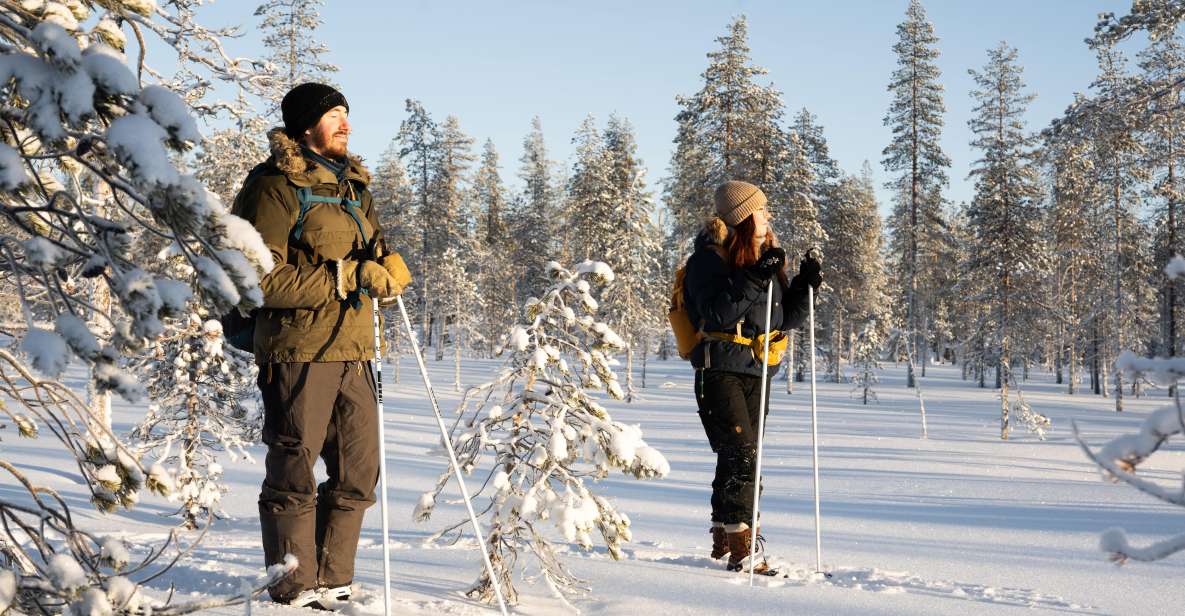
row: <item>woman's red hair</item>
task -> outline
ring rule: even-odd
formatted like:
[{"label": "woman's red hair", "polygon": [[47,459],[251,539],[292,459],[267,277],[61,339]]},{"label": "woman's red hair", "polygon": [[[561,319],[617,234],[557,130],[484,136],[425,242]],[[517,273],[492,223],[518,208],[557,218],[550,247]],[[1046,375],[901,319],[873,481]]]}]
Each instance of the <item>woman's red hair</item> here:
[{"label": "woman's red hair", "polygon": [[[753,217],[749,216],[736,226],[732,228],[731,232],[725,242],[728,263],[734,270],[746,268],[756,263],[761,254],[767,249],[777,245],[771,228],[767,227],[766,239],[760,247],[755,246],[754,242],[756,227]],[[787,275],[784,269],[777,274],[783,284],[788,286]]]}]

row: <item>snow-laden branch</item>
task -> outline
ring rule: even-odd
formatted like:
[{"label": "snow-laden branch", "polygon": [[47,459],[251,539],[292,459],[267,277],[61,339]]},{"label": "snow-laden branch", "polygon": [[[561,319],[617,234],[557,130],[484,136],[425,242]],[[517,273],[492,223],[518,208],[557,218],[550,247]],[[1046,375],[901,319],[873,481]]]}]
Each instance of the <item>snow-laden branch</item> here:
[{"label": "snow-laden branch", "polygon": [[[585,585],[565,568],[543,530],[550,524],[565,540],[591,549],[593,533],[599,535],[613,558],[621,558],[621,545],[631,539],[630,520],[606,499],[592,493],[586,479],[598,480],[614,468],[639,478],[665,477],[670,467],[663,456],[644,442],[640,427],[613,420],[608,410],[589,394],[598,388],[616,400],[625,397],[613,369],[613,353],[624,348],[624,341],[608,326],[594,318],[599,304],[592,294],[590,281],[605,285],[613,276],[605,264],[589,261],[569,270],[553,262],[547,265],[553,286],[540,298],[530,298],[525,309],[528,323],[514,327],[499,345],[499,353],[508,355],[505,367],[493,381],[468,389],[460,405],[462,431],[451,436],[462,470],[471,474],[490,454],[493,463],[478,494],[489,495],[491,560],[510,601],[516,599],[512,576],[514,565],[521,553],[533,554],[548,585],[561,595],[585,592]],[[413,515],[418,522],[429,518],[451,474],[445,470],[432,490],[421,497]],[[484,573],[470,593],[484,600],[493,598],[489,580]],[[458,528],[452,525],[434,537]]]},{"label": "snow-laden branch", "polygon": [[[1160,501],[1185,508],[1185,485],[1180,483],[1172,489],[1136,475],[1137,468],[1165,445],[1170,438],[1185,433],[1185,410],[1178,395],[1174,405],[1157,410],[1144,419],[1137,433],[1118,436],[1097,449],[1092,449],[1079,434],[1077,423],[1072,424],[1074,438],[1088,458],[1100,468],[1105,478],[1126,484]],[[1185,535],[1163,540],[1144,548],[1130,546],[1122,530],[1110,529],[1101,536],[1100,546],[1113,562],[1121,564],[1129,559],[1148,561],[1163,559],[1185,549]],[[1176,384],[1185,367],[1178,358],[1139,358],[1129,352],[1122,354],[1115,367],[1132,377],[1146,375],[1163,384]]]}]

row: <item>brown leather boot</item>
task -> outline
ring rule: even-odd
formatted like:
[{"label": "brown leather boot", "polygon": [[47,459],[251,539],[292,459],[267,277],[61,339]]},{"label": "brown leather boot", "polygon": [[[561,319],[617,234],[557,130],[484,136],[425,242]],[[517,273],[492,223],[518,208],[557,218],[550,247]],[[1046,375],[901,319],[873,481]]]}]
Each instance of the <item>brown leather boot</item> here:
[{"label": "brown leather boot", "polygon": [[723,527],[713,526],[710,530],[712,537],[712,546],[711,557],[718,560],[729,554],[730,550],[725,529]]},{"label": "brown leather boot", "polygon": [[[745,562],[751,554],[752,528],[746,528],[745,530],[727,533],[727,538],[730,551],[727,571],[747,571]],[[755,573],[762,575],[773,575],[777,574],[772,570],[762,554],[762,545],[763,540],[758,529],[757,535],[758,551],[757,559],[761,559],[753,565]]]}]

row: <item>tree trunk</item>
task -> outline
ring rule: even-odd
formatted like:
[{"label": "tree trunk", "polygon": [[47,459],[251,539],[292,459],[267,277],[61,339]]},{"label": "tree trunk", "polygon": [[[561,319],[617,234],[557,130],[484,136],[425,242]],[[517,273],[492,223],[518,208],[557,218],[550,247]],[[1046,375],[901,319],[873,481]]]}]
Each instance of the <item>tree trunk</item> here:
[{"label": "tree trunk", "polygon": [[634,352],[633,348],[634,344],[632,337],[628,345],[627,343],[626,354],[626,401],[632,403],[634,395],[633,378],[633,362]]},{"label": "tree trunk", "polygon": [[838,383],[842,383],[841,366],[842,328],[842,316],[837,314],[833,325],[832,346],[831,353],[833,360],[833,382]]},{"label": "tree trunk", "polygon": [[1067,393],[1074,396],[1076,382],[1078,377],[1077,372],[1077,354],[1076,336],[1071,336],[1069,343],[1068,354],[1068,366]]},{"label": "tree trunk", "polygon": [[646,390],[647,386],[648,351],[649,345],[648,335],[643,337],[641,360],[642,367],[641,372],[641,388]]},{"label": "tree trunk", "polygon": [[1005,352],[1005,357],[1001,357],[997,370],[998,380],[1001,384],[1000,390],[1001,408],[1001,440],[1008,440],[1009,434],[1009,401],[1008,380],[1007,373],[1008,369],[1006,356]]},{"label": "tree trunk", "polygon": [[461,379],[461,364],[462,346],[460,342],[460,325],[456,322],[460,320],[458,318],[455,322],[453,335],[454,359],[454,391],[459,392],[462,390]]}]

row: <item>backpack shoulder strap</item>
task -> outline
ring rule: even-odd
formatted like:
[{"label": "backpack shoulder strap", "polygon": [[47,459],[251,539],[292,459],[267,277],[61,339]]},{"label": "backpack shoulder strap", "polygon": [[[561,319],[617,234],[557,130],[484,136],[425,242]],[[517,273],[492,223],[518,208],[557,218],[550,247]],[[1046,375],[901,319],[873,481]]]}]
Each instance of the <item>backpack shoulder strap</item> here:
[{"label": "backpack shoulder strap", "polygon": [[[307,213],[315,203],[329,203],[337,205],[345,204],[350,205],[352,200],[347,200],[340,197],[330,197],[315,195],[312,191],[310,187],[300,187],[298,188],[294,186],[299,202],[299,210],[293,231],[293,235],[297,240],[301,237],[304,219]],[[351,215],[359,225],[361,231],[361,224],[356,214],[351,210]],[[353,200],[352,204],[357,207],[358,202]],[[365,234],[363,236],[365,240]]]}]

